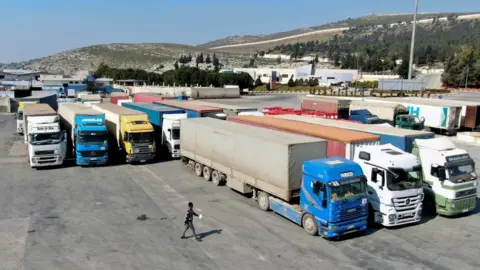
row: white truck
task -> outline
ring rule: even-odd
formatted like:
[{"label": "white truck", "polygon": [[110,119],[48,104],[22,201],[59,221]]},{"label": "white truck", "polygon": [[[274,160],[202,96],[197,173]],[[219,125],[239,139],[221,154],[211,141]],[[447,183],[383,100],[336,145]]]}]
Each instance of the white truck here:
[{"label": "white truck", "polygon": [[41,167],[62,165],[66,156],[67,146],[67,140],[65,131],[61,131],[60,127],[59,116],[48,104],[25,104],[24,111],[24,138],[26,143],[28,143],[28,148],[30,167],[35,168]]},{"label": "white truck", "polygon": [[472,211],[476,208],[477,194],[477,175],[475,169],[475,163],[466,150],[457,148],[448,138],[435,138],[433,139],[419,139],[415,140],[412,153],[417,155],[421,160],[423,171],[423,181],[425,194],[429,202],[434,202],[436,211],[439,215],[452,216]]},{"label": "white truck", "polygon": [[387,227],[416,223],[421,220],[424,196],[422,180],[422,168],[420,162],[416,156],[405,152],[391,144],[385,144],[373,146],[360,146],[356,149],[354,161],[360,165],[367,179],[367,195],[369,199],[369,217],[371,221]]}]

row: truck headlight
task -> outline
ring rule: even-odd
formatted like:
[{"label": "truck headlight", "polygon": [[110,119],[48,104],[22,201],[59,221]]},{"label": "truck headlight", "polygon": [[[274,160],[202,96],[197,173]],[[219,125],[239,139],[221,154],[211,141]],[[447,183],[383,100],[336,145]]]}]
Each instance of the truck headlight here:
[{"label": "truck headlight", "polygon": [[328,229],[332,229],[333,230],[338,229],[338,226],[329,225],[328,228]]},{"label": "truck headlight", "polygon": [[393,223],[395,221],[396,217],[396,215],[394,214],[389,214],[388,217],[389,221]]},{"label": "truck headlight", "polygon": [[478,184],[477,180],[476,180],[473,182],[473,186],[476,187]]},{"label": "truck headlight", "polygon": [[451,205],[452,208],[455,208],[455,203],[452,202]]},{"label": "truck headlight", "polygon": [[134,148],[136,149],[133,149],[134,154],[135,153],[139,153],[139,149],[138,148]]},{"label": "truck headlight", "polygon": [[148,145],[148,148],[153,148],[153,145]]}]

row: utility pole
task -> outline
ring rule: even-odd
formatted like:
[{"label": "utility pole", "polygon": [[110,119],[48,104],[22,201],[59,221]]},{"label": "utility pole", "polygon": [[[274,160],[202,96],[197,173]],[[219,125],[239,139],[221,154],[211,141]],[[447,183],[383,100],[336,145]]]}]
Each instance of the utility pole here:
[{"label": "utility pole", "polygon": [[410,55],[409,63],[408,80],[411,80],[412,78],[412,70],[413,66],[414,50],[415,41],[416,27],[417,20],[418,4],[418,0],[415,0],[415,10],[413,22],[413,26],[411,42]]},{"label": "utility pole", "polygon": [[469,75],[470,63],[470,59],[467,63],[466,79],[465,82],[465,89],[469,88],[468,87],[468,79]]}]

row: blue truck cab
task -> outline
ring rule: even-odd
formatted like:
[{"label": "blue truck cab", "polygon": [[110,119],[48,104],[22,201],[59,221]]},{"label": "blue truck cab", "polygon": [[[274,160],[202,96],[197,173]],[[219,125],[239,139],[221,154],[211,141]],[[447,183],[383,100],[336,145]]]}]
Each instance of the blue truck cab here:
[{"label": "blue truck cab", "polygon": [[367,109],[359,109],[357,110],[351,110],[350,113],[349,120],[356,121],[358,121],[364,124],[378,124],[382,123],[381,119],[376,115],[371,114]]},{"label": "blue truck cab", "polygon": [[108,161],[108,133],[105,124],[105,114],[100,114],[98,115],[75,115],[74,141],[76,164],[81,166],[90,165],[105,165]]},{"label": "blue truck cab", "polygon": [[349,233],[366,231],[367,227],[368,207],[366,191],[366,179],[360,166],[354,162],[340,157],[331,157],[329,158],[305,161],[303,164],[302,177],[302,181],[299,204],[291,204],[275,198],[270,197],[270,209],[303,227],[307,233],[314,235],[318,234],[328,239],[335,238]]}]

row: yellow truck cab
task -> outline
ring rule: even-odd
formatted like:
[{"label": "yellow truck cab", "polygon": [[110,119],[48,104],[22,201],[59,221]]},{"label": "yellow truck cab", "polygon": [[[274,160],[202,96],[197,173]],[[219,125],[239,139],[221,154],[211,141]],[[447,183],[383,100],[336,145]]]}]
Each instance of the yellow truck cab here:
[{"label": "yellow truck cab", "polygon": [[[97,104],[92,104],[92,108],[105,114],[105,121],[109,134],[117,144],[119,152],[125,155],[125,160],[127,163],[138,162],[147,162],[154,159],[156,151],[154,131],[153,127],[150,123],[147,115],[144,113],[109,103],[101,103]],[[115,149],[115,144],[111,144],[113,149]],[[112,156],[115,157],[114,152]]]}]

